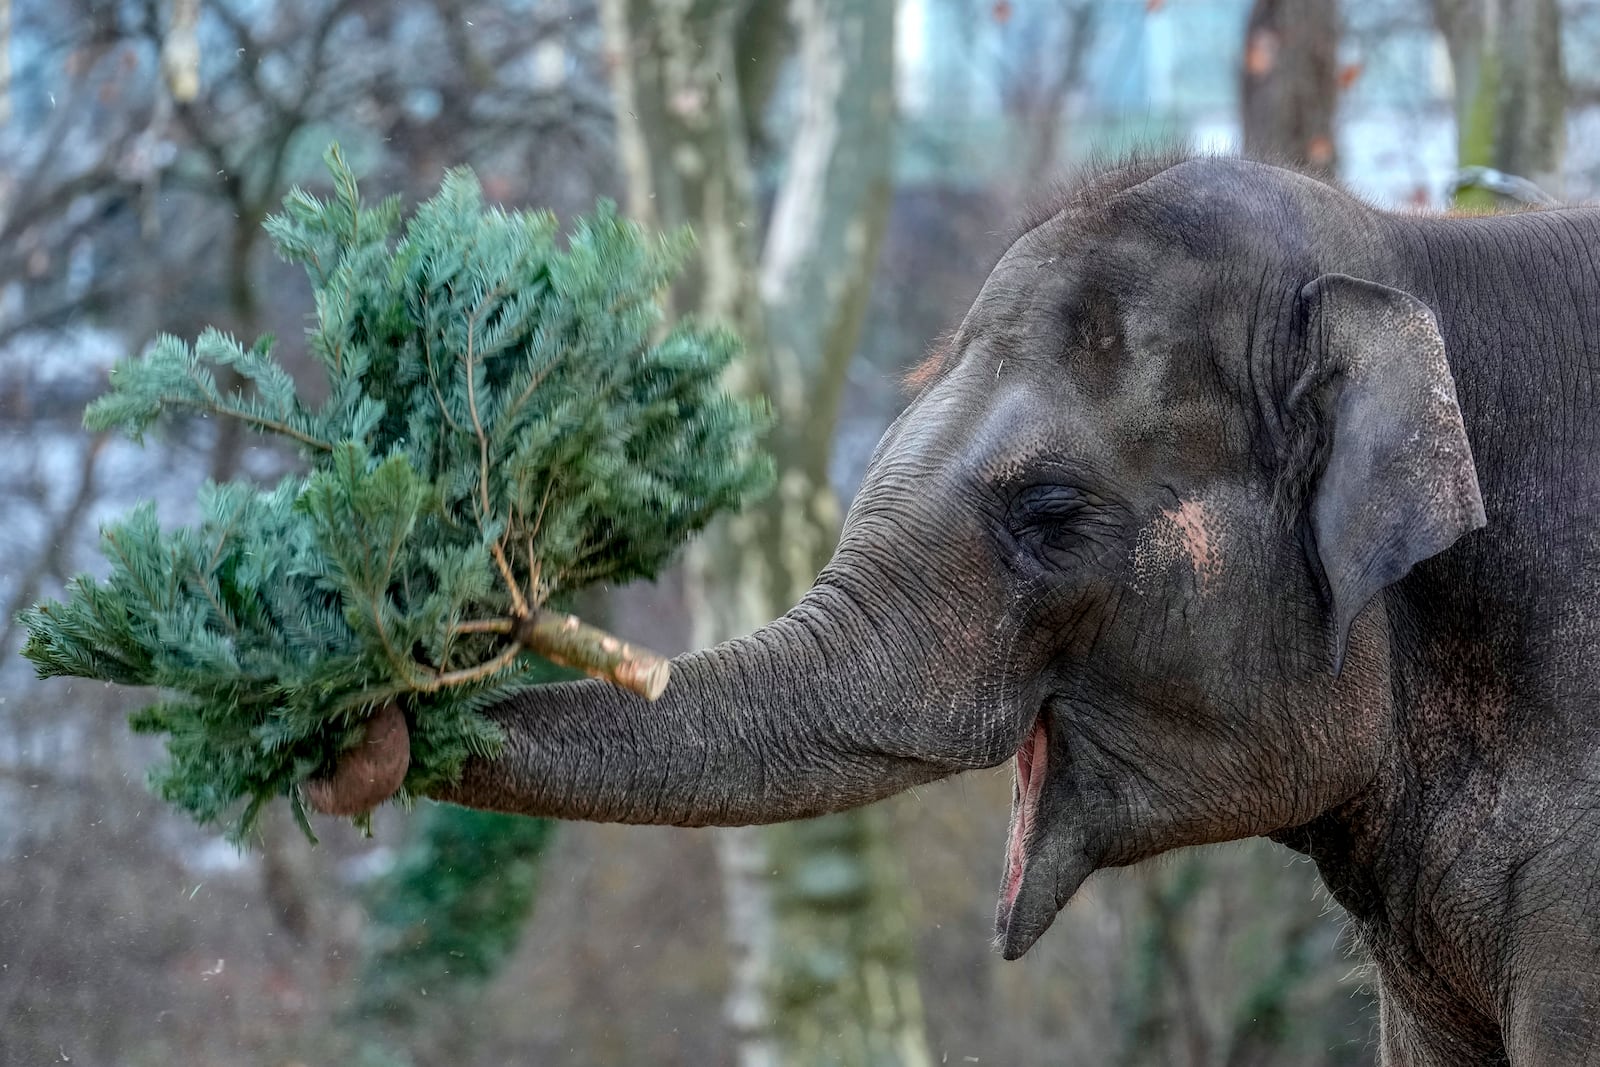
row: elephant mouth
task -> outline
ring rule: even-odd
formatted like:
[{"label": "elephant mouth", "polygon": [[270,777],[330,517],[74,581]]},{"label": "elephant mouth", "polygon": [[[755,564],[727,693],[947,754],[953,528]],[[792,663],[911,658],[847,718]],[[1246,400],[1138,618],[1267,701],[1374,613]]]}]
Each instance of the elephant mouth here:
[{"label": "elephant mouth", "polygon": [[[1052,923],[1060,910],[1099,864],[1088,841],[1085,824],[1065,796],[1071,792],[1060,780],[1069,769],[1058,747],[1053,763],[1050,754],[1051,719],[1048,707],[1042,710],[1017,752],[1012,815],[1007,841],[1005,870],[996,917],[996,946],[1007,960],[1016,960],[1026,953]],[[1053,777],[1058,783],[1047,797],[1046,780]]]},{"label": "elephant mouth", "polygon": [[1002,931],[1008,927],[1023,885],[1029,857],[1028,848],[1039,820],[1039,804],[1047,769],[1048,755],[1048,733],[1045,714],[1041,712],[1016,755],[1016,783],[1014,789],[1012,815],[1007,839],[1005,876],[1002,886],[999,914],[999,925]]}]

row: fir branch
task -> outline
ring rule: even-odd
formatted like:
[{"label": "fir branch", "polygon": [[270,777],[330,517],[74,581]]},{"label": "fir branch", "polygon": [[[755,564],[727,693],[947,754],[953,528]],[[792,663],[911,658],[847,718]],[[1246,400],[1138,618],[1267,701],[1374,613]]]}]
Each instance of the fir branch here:
[{"label": "fir branch", "polygon": [[332,452],[335,446],[333,443],[316,438],[286,423],[275,420],[240,409],[228,408],[213,404],[202,409],[214,414],[235,418],[259,430],[268,431],[280,434],[321,452]]},{"label": "fir branch", "polygon": [[508,618],[499,619],[472,620],[456,624],[452,629],[453,633],[460,635],[469,634],[485,634],[508,635],[514,632],[517,625],[516,620]]},{"label": "fir branch", "polygon": [[[542,662],[562,663],[654,698],[668,681],[667,660],[544,606],[553,591],[620,581],[659,570],[684,539],[770,485],[771,471],[755,440],[766,426],[761,408],[721,391],[720,380],[738,345],[724,332],[685,323],[666,331],[652,295],[672,279],[686,240],[648,239],[605,203],[562,243],[550,215],[487,210],[470,171],[450,171],[439,193],[402,224],[396,201],[363,208],[357,183],[336,150],[327,156],[336,191],[329,201],[295,190],[265,226],[280,256],[304,266],[314,290],[310,349],[327,377],[326,401],[313,412],[265,338],[246,350],[235,339],[206,330],[193,346],[163,336],[139,358],[117,365],[108,392],[85,412],[90,428],[119,428],[136,438],[164,413],[182,411],[237,419],[305,445],[309,469],[263,491],[243,483],[208,486],[197,526],[163,531],[147,505],[106,528],[102,538],[108,576],[73,580],[65,603],[46,603],[17,615],[29,632],[24,651],[43,675],[72,675],[156,688],[161,699],[129,722],[138,730],[165,733],[169,762],[154,771],[152,783],[167,798],[202,821],[230,821],[235,837],[246,834],[263,805],[327,774],[366,735],[368,720],[378,708],[408,724],[408,758],[385,773],[403,776],[404,796],[423,793],[460,775],[468,757],[493,752],[502,735],[480,710],[536,676]],[[254,385],[254,395],[222,394],[217,368],[232,368]],[[350,810],[390,795],[399,777]]]}]

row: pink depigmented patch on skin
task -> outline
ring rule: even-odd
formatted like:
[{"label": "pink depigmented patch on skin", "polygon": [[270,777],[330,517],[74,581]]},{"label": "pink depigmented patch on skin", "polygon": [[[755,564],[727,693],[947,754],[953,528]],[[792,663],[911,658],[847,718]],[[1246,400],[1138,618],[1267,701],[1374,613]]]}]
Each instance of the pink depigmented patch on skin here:
[{"label": "pink depigmented patch on skin", "polygon": [[1141,589],[1149,580],[1162,578],[1173,562],[1184,561],[1194,576],[1197,592],[1204,593],[1221,572],[1221,553],[1210,510],[1201,500],[1181,501],[1176,507],[1164,509],[1151,524],[1141,532],[1136,542],[1133,560],[1136,584]]},{"label": "pink depigmented patch on skin", "polygon": [[1163,513],[1175,526],[1180,538],[1180,546],[1190,562],[1191,566],[1203,585],[1220,570],[1220,561],[1210,528],[1210,517],[1206,506],[1198,501],[1190,500],[1181,503],[1177,508]]}]

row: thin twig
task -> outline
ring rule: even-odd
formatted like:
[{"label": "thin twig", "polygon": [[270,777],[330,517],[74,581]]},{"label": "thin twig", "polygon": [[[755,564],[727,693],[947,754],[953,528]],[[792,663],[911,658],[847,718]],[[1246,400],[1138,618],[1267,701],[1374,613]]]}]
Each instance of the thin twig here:
[{"label": "thin twig", "polygon": [[531,534],[527,537],[526,548],[527,556],[530,561],[530,572],[526,597],[530,603],[542,603],[544,598],[540,595],[540,583],[542,572],[542,562],[536,559],[534,553],[533,538]]},{"label": "thin twig", "polygon": [[452,633],[458,635],[462,634],[485,633],[506,635],[514,632],[516,624],[514,619],[501,618],[497,619],[472,620],[456,624],[452,628]]},{"label": "thin twig", "polygon": [[530,574],[527,598],[530,603],[543,604],[544,598],[541,592],[542,574],[542,561],[537,558],[534,549],[534,543],[542,527],[542,521],[549,500],[553,482],[547,480],[533,524],[526,536],[527,542],[527,553],[530,564]]},{"label": "thin twig", "polygon": [[[500,291],[498,286],[481,300],[468,318],[465,359],[468,411],[479,443],[480,463],[480,529],[492,511],[489,493],[489,441],[483,428],[476,401],[474,365],[475,357],[476,322],[483,309]],[[522,616],[528,615],[528,606],[503,551],[501,542],[498,538],[491,546],[492,555],[511,596],[516,614]]]},{"label": "thin twig", "polygon": [[284,423],[237,409],[230,409],[208,401],[201,406],[207,410],[220,416],[228,416],[258,427],[286,435],[307,445],[326,452],[332,452],[334,447],[331,443],[315,438]]},{"label": "thin twig", "polygon": [[468,683],[484,679],[502,671],[510,666],[523,651],[521,645],[513,644],[493,658],[473,668],[464,668],[455,671],[431,674],[421,685],[413,681],[412,689],[424,693],[432,693],[449,686]]},{"label": "thin twig", "polygon": [[[424,363],[428,370],[429,382],[446,425],[455,433],[466,432],[453,417],[447,406],[438,382],[438,373],[433,360],[431,331],[423,329],[423,351]],[[422,296],[423,312],[422,317],[424,324],[428,323],[430,307],[426,289]]]},{"label": "thin twig", "polygon": [[475,328],[478,309],[474,309],[467,322],[465,362],[468,410],[479,443],[480,459],[480,496],[483,518],[487,518],[491,510],[488,486],[488,443],[476,405],[474,365]]},{"label": "thin twig", "polygon": [[476,323],[490,303],[503,294],[504,285],[497,285],[484,295],[468,317],[465,361],[468,408],[480,448],[480,493],[485,516],[491,511],[488,491],[488,457],[489,441],[481,422],[476,402],[474,375],[476,332]]},{"label": "thin twig", "polygon": [[538,536],[542,526],[542,520],[546,510],[553,486],[553,479],[546,483],[541,499],[539,508],[528,536],[530,545],[530,560],[532,557],[532,540]]},{"label": "thin twig", "polygon": [[374,602],[374,622],[378,637],[391,666],[410,688],[416,688],[411,661],[400,656],[390,640],[386,628],[377,614],[375,600]]},{"label": "thin twig", "polygon": [[514,427],[515,420],[524,405],[542,383],[560,359],[553,359],[538,371],[531,376],[528,384],[501,416],[499,422],[500,426]]},{"label": "thin twig", "polygon": [[517,583],[502,549],[500,542],[498,540],[491,545],[491,551],[497,566],[512,596],[514,613],[520,617],[528,614],[529,608]]}]

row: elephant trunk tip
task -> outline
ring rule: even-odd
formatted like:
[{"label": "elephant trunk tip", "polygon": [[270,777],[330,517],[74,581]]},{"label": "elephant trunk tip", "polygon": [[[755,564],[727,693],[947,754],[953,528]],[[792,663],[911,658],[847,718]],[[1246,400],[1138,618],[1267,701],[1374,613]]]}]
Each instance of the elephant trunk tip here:
[{"label": "elephant trunk tip", "polygon": [[402,785],[410,765],[409,731],[404,714],[397,703],[390,701],[381,706],[366,723],[358,746],[343,754],[331,775],[305,781],[300,786],[302,798],[314,810],[327,815],[354,816],[366,814],[393,795]]}]

